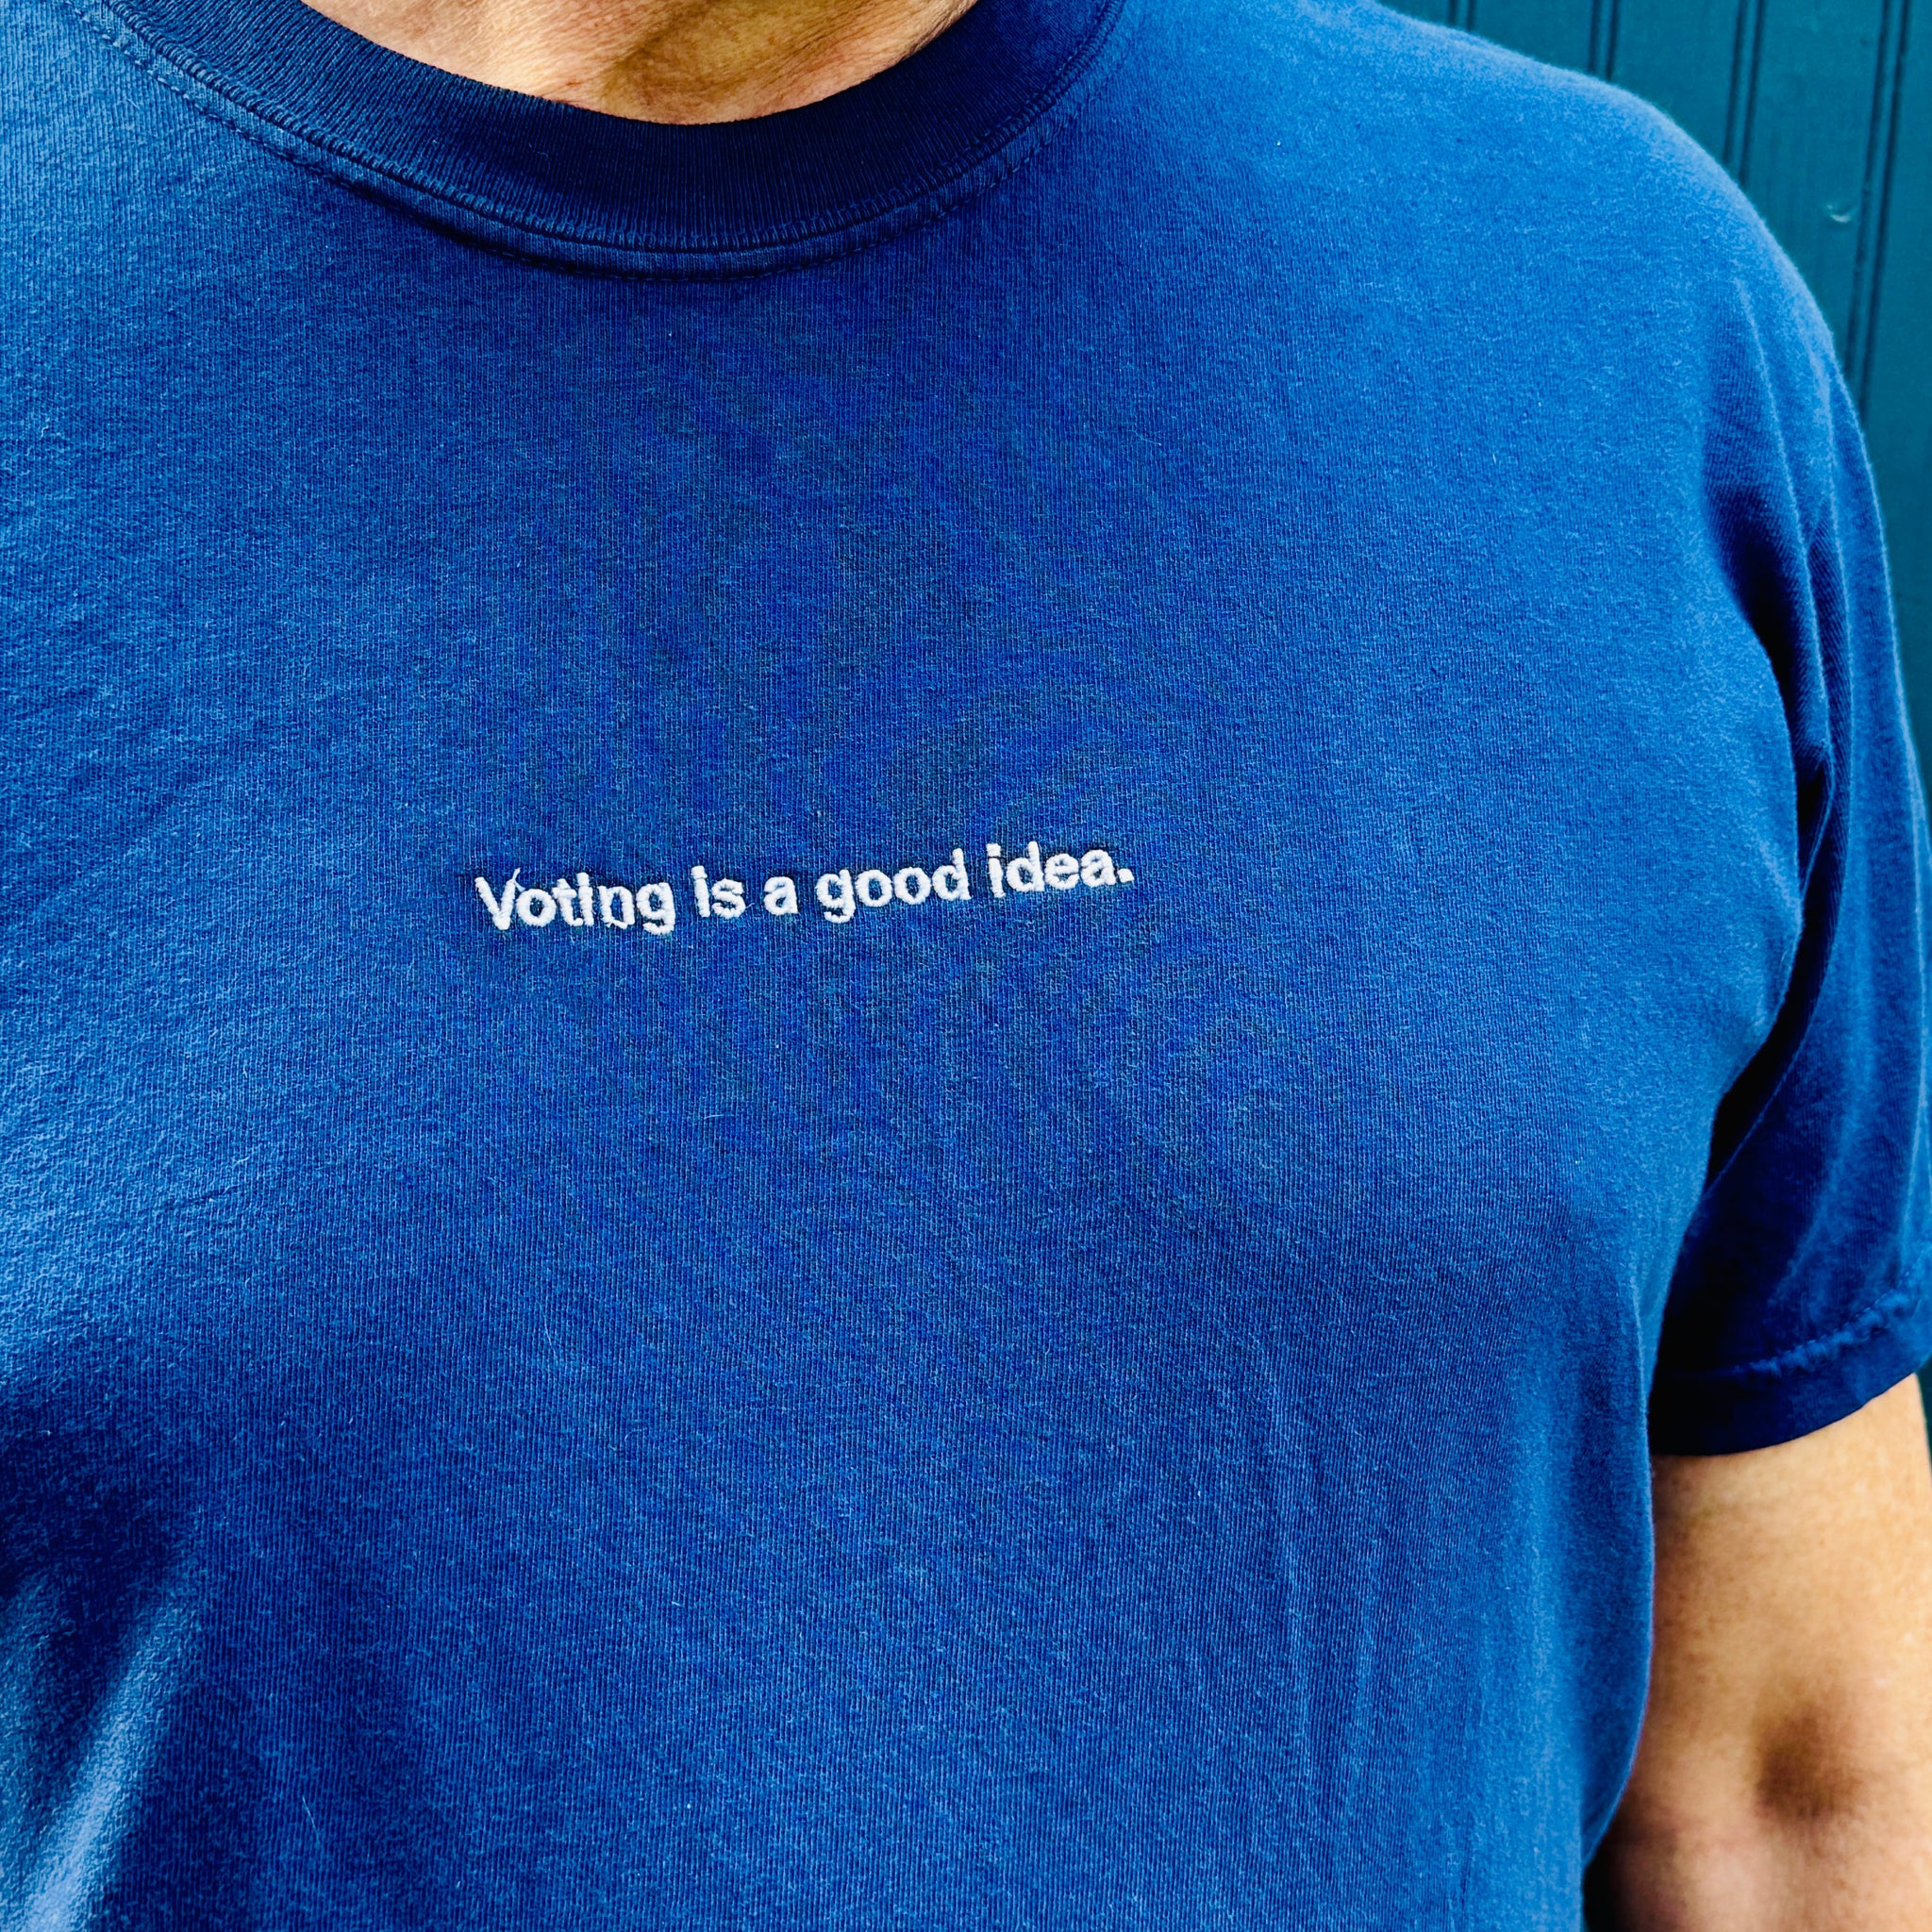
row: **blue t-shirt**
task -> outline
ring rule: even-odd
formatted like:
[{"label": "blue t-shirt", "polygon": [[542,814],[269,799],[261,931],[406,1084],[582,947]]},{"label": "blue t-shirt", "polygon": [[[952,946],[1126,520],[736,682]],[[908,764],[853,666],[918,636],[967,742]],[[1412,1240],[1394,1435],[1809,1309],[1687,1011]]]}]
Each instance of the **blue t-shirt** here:
[{"label": "blue t-shirt", "polygon": [[1830,1424],[1932,1355],[1924,1085],[1926,851],[1867,469],[1824,327],[1790,269],[1720,171],[1630,99],[1353,0],[987,0],[903,65],[803,111],[708,128],[633,125],[474,85],[370,46],[290,0],[12,0],[4,72],[0,451],[6,928],[0,968],[0,1921],[32,1928],[1106,1929],[1575,1928],[1581,1874],[1624,1779],[1645,1695],[1650,1450],[1742,1451]]}]

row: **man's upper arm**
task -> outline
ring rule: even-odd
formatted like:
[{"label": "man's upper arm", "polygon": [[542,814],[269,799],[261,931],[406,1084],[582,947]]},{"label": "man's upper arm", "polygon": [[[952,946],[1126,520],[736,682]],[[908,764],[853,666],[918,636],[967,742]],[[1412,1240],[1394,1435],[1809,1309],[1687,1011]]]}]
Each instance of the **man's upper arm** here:
[{"label": "man's upper arm", "polygon": [[1918,1385],[1907,1380],[1837,1424],[1780,1445],[1727,1456],[1655,1458],[1657,1569],[1653,1682],[1637,1766],[1597,1869],[1605,1922],[1624,1932],[1886,1932],[1932,1924],[1932,1467]]}]

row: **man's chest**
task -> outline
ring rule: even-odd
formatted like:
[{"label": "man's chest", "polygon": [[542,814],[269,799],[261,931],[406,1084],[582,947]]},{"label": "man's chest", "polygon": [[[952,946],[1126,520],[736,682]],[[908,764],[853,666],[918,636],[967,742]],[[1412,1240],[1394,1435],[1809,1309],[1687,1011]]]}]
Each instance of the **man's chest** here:
[{"label": "man's chest", "polygon": [[[441,1241],[499,1211],[516,1229],[448,1264],[541,1273],[635,1224],[664,1230],[625,1265],[687,1272],[695,1254],[798,1295],[865,1274],[848,1244],[868,1230],[906,1265],[980,1276],[1009,1253],[1153,1280],[1182,1236],[1334,1273],[1360,1241],[1395,1242],[1425,1300],[1474,1282],[1530,1211],[1542,1241],[1596,1251],[1585,1276],[1660,1282],[1702,1179],[1711,1111],[1775,1009],[1790,955],[1788,766],[1774,686],[1688,535],[1583,536],[1602,580],[1511,515],[1441,416],[1419,430],[1364,393],[1317,418],[1277,367],[1246,397],[1227,358],[1177,339],[1174,369],[1008,345],[962,372],[958,329],[857,330],[835,380],[809,328],[663,333],[594,307],[565,328],[529,309],[429,365],[400,358],[356,379],[344,346],[208,345],[142,431],[75,390],[24,500],[43,568],[8,574],[6,615],[29,695],[9,778],[22,1134],[51,1151],[75,1226],[219,1196],[221,1163],[242,1163],[254,1216],[329,1173],[351,1218],[372,1179],[408,1177],[400,1214]],[[487,347],[530,386],[486,393]],[[514,1205],[561,1187],[568,1211]]]}]

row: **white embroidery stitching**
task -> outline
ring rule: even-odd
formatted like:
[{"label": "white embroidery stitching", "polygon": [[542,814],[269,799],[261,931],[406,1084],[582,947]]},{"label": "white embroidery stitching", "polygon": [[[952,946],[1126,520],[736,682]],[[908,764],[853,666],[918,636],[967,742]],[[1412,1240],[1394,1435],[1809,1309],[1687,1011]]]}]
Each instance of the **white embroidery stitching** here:
[{"label": "white embroidery stitching", "polygon": [[[521,866],[496,890],[483,874],[473,880],[494,928],[508,934],[514,923],[538,930],[558,922],[573,928],[638,929],[666,938],[677,927],[678,898],[669,879],[636,885],[594,884],[586,871],[557,878],[550,887],[520,885]],[[824,922],[844,925],[862,910],[970,900],[974,893],[963,848],[955,847],[949,859],[929,871],[912,864],[890,873],[876,866],[819,874],[812,895]],[[1029,841],[1024,853],[1003,857],[999,843],[986,845],[986,884],[992,897],[1130,885],[1135,875],[1105,848],[1092,847],[1076,858],[1069,850],[1042,856],[1039,841]],[[747,882],[693,864],[689,870],[691,900],[700,920],[734,921],[750,910]],[[796,876],[779,873],[765,879],[759,901],[767,917],[801,916]]]}]

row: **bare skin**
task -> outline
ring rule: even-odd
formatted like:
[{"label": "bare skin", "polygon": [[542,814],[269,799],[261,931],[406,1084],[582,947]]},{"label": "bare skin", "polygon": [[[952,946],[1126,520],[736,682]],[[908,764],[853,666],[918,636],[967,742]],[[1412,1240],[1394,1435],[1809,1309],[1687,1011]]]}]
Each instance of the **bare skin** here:
[{"label": "bare skin", "polygon": [[1932,1925],[1932,1472],[1918,1386],[1908,1380],[1839,1424],[1785,1445],[1726,1457],[1658,1457],[1655,1471],[1658,1571],[1653,1687],[1635,1774],[1597,1868],[1609,1924],[1621,1932],[1897,1932]]},{"label": "bare skin", "polygon": [[696,124],[753,118],[807,105],[861,82],[908,56],[968,9],[972,0],[309,0],[322,13],[367,40],[434,67],[495,86],[625,118],[675,124]]}]

